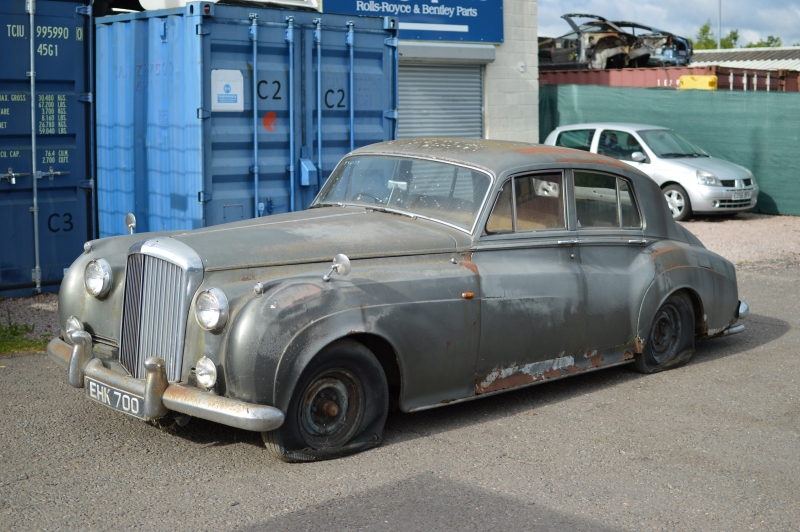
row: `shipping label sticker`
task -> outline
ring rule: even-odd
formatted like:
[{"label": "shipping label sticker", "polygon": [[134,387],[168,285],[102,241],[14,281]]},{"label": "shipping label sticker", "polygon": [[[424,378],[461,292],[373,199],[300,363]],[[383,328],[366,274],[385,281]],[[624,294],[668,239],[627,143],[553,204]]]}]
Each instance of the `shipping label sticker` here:
[{"label": "shipping label sticker", "polygon": [[244,112],[243,77],[241,71],[237,70],[211,70],[211,80],[212,112]]}]

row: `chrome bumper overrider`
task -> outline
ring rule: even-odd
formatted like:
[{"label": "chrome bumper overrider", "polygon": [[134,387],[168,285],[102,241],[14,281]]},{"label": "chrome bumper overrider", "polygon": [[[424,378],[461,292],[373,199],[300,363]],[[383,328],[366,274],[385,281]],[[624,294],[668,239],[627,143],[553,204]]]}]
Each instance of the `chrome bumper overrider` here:
[{"label": "chrome bumper overrider", "polygon": [[144,398],[144,414],[147,419],[157,419],[163,417],[170,411],[176,412],[246,430],[263,432],[276,429],[284,423],[283,411],[271,406],[249,403],[213,394],[195,387],[168,383],[164,360],[152,356],[145,361],[146,379],[142,380],[121,374],[106,368],[101,359],[93,357],[91,335],[84,330],[70,331],[70,339],[74,342],[72,346],[58,337],[50,341],[47,350],[50,357],[68,372],[68,382],[72,387],[83,388],[86,377]]},{"label": "chrome bumper overrider", "polygon": [[721,329],[713,330],[709,330],[709,336],[714,337],[735,335],[742,332],[746,329],[744,324],[736,324],[735,322],[746,317],[749,312],[749,307],[746,302],[739,300],[736,311],[736,319],[734,323]]}]

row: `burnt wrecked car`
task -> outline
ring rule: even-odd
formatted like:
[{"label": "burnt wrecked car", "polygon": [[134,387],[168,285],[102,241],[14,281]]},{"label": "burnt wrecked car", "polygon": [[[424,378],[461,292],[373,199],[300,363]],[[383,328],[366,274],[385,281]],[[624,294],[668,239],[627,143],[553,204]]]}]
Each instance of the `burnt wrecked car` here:
[{"label": "burnt wrecked car", "polygon": [[[623,29],[614,23],[600,16],[588,14],[566,14],[561,16],[573,30],[559,38],[539,38],[539,68],[543,70],[557,70],[598,69],[634,67],[647,67],[651,56],[655,54],[669,42],[668,35],[645,33],[638,36]],[[574,19],[587,19],[580,24]]]},{"label": "burnt wrecked car", "polygon": [[646,37],[652,39],[656,39],[667,38],[662,46],[656,48],[650,55],[646,66],[654,67],[667,66],[688,66],[691,62],[693,51],[692,41],[687,38],[679,36],[669,32],[633,22],[623,21],[614,21],[613,24],[625,31],[637,37],[641,38]]},{"label": "burnt wrecked car", "polygon": [[127,235],[91,241],[66,273],[58,299],[62,335],[49,342],[48,353],[66,370],[68,382],[102,405],[143,420],[176,420],[179,425],[194,417],[262,433],[268,452],[285,461],[307,461],[341,456],[379,445],[389,407],[412,413],[626,363],[647,374],[684,364],[692,355],[696,338],[740,333],[747,306],[738,300],[735,268],[674,221],[657,184],[645,175],[616,159],[570,149],[511,142],[447,139],[415,139],[374,144],[349,153],[337,166],[308,210],[187,231]]}]

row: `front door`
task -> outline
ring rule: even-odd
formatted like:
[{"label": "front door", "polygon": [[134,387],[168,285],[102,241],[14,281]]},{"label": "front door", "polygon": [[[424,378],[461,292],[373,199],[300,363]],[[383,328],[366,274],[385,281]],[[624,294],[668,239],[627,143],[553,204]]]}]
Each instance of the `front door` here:
[{"label": "front door", "polygon": [[566,373],[582,349],[584,330],[584,285],[576,233],[567,229],[567,191],[563,172],[549,172],[518,176],[506,182],[498,196],[482,237],[473,252],[472,260],[479,270],[481,286],[481,338],[476,371],[475,393],[480,394],[532,383],[552,376]]}]

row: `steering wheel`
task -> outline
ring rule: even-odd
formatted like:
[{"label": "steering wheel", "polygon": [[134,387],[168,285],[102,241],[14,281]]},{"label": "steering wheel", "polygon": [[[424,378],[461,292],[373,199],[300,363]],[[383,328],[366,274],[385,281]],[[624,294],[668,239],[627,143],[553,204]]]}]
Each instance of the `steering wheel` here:
[{"label": "steering wheel", "polygon": [[374,200],[375,204],[376,203],[382,204],[382,200],[376,196],[370,193],[361,191],[357,194],[356,198],[360,200],[362,196],[366,196]]}]

